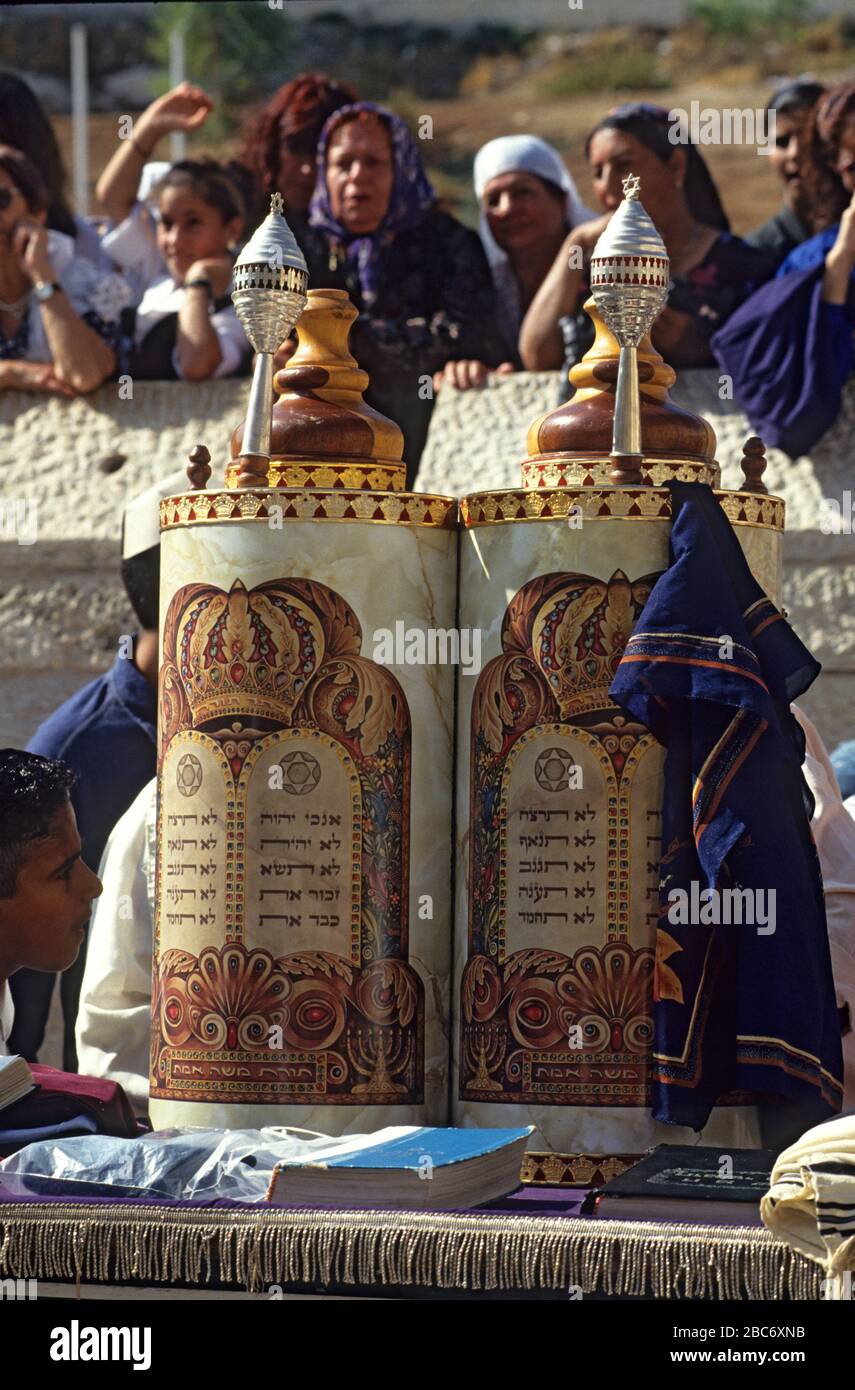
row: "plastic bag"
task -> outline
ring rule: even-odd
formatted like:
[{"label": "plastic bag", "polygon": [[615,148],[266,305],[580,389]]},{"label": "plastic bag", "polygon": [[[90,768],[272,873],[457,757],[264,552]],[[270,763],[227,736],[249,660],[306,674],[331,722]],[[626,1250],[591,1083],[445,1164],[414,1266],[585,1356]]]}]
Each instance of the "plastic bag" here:
[{"label": "plastic bag", "polygon": [[203,1200],[225,1199],[253,1203],[264,1201],[275,1165],[289,1159],[308,1157],[336,1142],[310,1131],[268,1127],[257,1130],[233,1130],[190,1128],[156,1131],[131,1140],[98,1135],[46,1140],[31,1144],[0,1163],[0,1189],[16,1194]]}]

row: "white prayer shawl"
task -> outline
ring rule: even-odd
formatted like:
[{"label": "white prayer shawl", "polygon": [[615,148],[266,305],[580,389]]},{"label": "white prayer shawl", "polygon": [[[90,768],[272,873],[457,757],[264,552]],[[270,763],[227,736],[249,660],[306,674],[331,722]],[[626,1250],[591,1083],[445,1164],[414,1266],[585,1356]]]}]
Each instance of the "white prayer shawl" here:
[{"label": "white prayer shawl", "polygon": [[107,842],[99,871],[104,886],[90,926],[88,948],[76,1026],[78,1065],[80,1073],[106,1078],[122,1084],[137,1114],[146,1115],[148,1107],[156,813],[156,779],[151,779],[117,823]]},{"label": "white prayer shawl", "polygon": [[843,1109],[855,1108],[855,823],[843,803],[833,768],[822,740],[813,724],[798,706],[793,704],[792,709],[806,736],[806,750],[803,770],[815,803],[811,828],[821,865],[832,968],[838,1006],[848,1010],[852,1029],[843,1035],[844,1078]]},{"label": "white prayer shawl", "polygon": [[826,1275],[824,1297],[835,1300],[848,1299],[852,1272],[855,1267],[855,1114],[848,1114],[810,1129],[778,1157],[772,1171],[769,1192],[761,1199],[760,1210],[763,1222],[776,1236],[807,1257],[823,1265]]},{"label": "white prayer shawl", "polygon": [[8,982],[4,980],[0,984],[0,1056],[9,1056],[7,1042],[12,1030],[14,1019],[14,1006]]}]

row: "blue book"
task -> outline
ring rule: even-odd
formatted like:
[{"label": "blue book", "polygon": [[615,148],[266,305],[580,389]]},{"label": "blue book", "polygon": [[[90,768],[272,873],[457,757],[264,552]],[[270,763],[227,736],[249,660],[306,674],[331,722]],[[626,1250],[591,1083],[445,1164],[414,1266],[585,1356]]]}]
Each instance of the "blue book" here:
[{"label": "blue book", "polygon": [[525,1148],[533,1126],[514,1129],[414,1128],[402,1127],[385,1129],[374,1135],[344,1136],[337,1139],[318,1139],[311,1155],[304,1155],[277,1164],[266,1199],[274,1204],[350,1208],[451,1210],[472,1207],[503,1197],[520,1186],[520,1169]]}]

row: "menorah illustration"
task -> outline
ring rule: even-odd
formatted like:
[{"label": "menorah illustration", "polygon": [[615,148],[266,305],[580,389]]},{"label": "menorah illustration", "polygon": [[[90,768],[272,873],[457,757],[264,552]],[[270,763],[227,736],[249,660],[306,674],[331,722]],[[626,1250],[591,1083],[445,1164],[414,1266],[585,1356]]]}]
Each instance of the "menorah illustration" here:
[{"label": "menorah illustration", "polygon": [[497,1071],[503,1062],[506,1048],[506,1034],[503,1019],[495,1019],[487,1021],[470,1023],[464,1031],[464,1064],[473,1074],[467,1085],[468,1090],[502,1092],[502,1082],[492,1079],[491,1073]]},{"label": "menorah illustration", "polygon": [[367,1024],[357,1026],[350,1030],[347,1042],[348,1055],[355,1070],[370,1079],[352,1086],[352,1093],[376,1096],[381,1093],[402,1094],[408,1091],[408,1085],[395,1082],[392,1077],[409,1069],[413,1056],[413,1038],[411,1032],[394,1025],[386,1026]]}]

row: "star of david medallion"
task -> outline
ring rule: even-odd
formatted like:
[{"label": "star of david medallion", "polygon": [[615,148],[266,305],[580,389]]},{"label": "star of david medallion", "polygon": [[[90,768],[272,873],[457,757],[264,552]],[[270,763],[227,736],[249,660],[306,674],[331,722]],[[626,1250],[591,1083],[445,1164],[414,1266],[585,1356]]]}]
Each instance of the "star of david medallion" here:
[{"label": "star of david medallion", "polygon": [[283,776],[283,789],[293,794],[300,795],[305,794],[318,786],[321,776],[321,768],[317,759],[310,754],[301,750],[297,750],[284,755],[279,763]]},{"label": "star of david medallion", "polygon": [[201,763],[196,756],[188,753],[182,756],[179,760],[176,772],[176,781],[178,789],[183,795],[189,797],[195,795],[201,787],[203,776]]},{"label": "star of david medallion", "polygon": [[568,788],[570,770],[576,766],[572,756],[564,750],[556,747],[545,750],[537,758],[534,771],[536,781],[540,787],[551,792],[556,792]]}]

